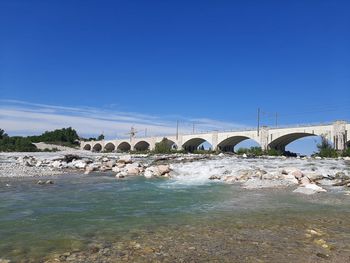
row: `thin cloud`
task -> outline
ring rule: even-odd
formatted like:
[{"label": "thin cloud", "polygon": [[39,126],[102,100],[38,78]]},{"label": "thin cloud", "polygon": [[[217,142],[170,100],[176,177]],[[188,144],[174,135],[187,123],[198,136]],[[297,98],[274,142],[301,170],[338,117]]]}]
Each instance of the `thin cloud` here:
[{"label": "thin cloud", "polygon": [[72,127],[77,130],[80,135],[85,137],[94,136],[102,133],[108,138],[126,138],[131,127],[135,127],[138,132],[137,136],[143,136],[147,134],[148,136],[176,134],[176,121],[180,118],[179,127],[180,133],[190,133],[195,125],[195,132],[199,132],[216,130],[239,129],[247,127],[243,125],[204,118],[189,118],[169,116],[158,116],[129,112],[114,111],[109,109],[100,109],[88,107],[71,107],[52,105],[33,103],[15,100],[0,100],[0,127],[10,134],[15,135],[24,135],[39,134],[47,130],[58,129],[64,127]]}]

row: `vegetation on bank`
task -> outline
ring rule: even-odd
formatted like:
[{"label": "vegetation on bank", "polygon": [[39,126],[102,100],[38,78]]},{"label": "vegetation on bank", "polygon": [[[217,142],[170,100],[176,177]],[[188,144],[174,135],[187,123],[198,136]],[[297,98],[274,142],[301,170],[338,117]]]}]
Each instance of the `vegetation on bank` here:
[{"label": "vegetation on bank", "polygon": [[[21,152],[32,152],[41,151],[32,143],[43,142],[58,145],[70,147],[79,147],[79,137],[76,131],[70,127],[66,128],[59,129],[52,131],[45,131],[42,135],[36,136],[29,136],[25,137],[21,136],[10,136],[2,129],[0,129],[0,151],[5,152],[14,152],[12,151]],[[45,148],[43,151],[58,151],[55,148],[50,150]]]}]

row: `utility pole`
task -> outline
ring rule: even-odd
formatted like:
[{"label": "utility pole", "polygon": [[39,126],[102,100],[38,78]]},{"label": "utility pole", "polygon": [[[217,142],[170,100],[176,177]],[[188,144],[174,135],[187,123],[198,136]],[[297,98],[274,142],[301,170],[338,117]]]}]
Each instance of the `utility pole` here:
[{"label": "utility pole", "polygon": [[176,140],[178,140],[179,130],[179,122],[177,119],[176,133]]},{"label": "utility pole", "polygon": [[259,137],[260,123],[260,108],[258,108],[257,115],[257,134]]},{"label": "utility pole", "polygon": [[276,111],[275,116],[275,125],[277,129],[278,123],[278,114]]}]

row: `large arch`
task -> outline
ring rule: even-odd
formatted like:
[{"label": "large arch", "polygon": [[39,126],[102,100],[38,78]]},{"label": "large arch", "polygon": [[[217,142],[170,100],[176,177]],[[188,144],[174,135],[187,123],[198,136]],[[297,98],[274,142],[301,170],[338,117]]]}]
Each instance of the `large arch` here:
[{"label": "large arch", "polygon": [[93,147],[93,151],[96,152],[100,152],[102,149],[102,145],[100,143],[96,143]]},{"label": "large arch", "polygon": [[178,145],[174,141],[169,139],[165,137],[161,140],[156,142],[157,143],[166,142],[167,146],[172,149],[177,149],[178,147]]},{"label": "large arch", "polygon": [[86,150],[90,151],[91,149],[91,145],[89,144],[85,144],[83,148],[85,150]]},{"label": "large arch", "polygon": [[284,151],[286,146],[290,143],[299,139],[310,136],[319,136],[319,135],[311,133],[291,133],[279,137],[272,141],[268,146],[270,149],[281,150],[279,151]]},{"label": "large arch", "polygon": [[185,151],[192,152],[197,150],[200,145],[206,142],[207,143],[211,145],[207,140],[197,137],[199,138],[193,138],[186,141],[182,146],[182,147]]},{"label": "large arch", "polygon": [[225,139],[218,143],[218,148],[220,151],[227,152],[234,152],[234,147],[241,142],[245,141],[246,140],[254,140],[249,137],[245,136],[233,136]]},{"label": "large arch", "polygon": [[149,150],[150,144],[148,142],[144,141],[140,141],[138,142],[134,145],[134,149],[137,151],[145,151]]},{"label": "large arch", "polygon": [[111,142],[110,142],[106,144],[104,148],[105,151],[110,152],[114,151],[115,149],[115,145]]},{"label": "large arch", "polygon": [[121,142],[117,147],[117,151],[124,152],[130,151],[131,150],[131,146],[130,143],[126,142]]}]

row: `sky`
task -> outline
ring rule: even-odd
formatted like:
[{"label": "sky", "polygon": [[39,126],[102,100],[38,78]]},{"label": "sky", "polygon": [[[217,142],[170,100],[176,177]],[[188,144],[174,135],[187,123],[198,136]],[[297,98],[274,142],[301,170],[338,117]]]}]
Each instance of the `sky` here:
[{"label": "sky", "polygon": [[[261,124],[272,126],[277,125],[330,122],[350,119],[350,1],[342,1],[130,1],[64,0],[38,1],[0,0],[0,126],[10,134],[22,135],[39,133],[43,131],[64,126],[72,126],[85,136],[94,136],[103,132],[110,138],[124,136],[132,125],[142,133],[153,134],[175,133],[177,119],[182,132],[192,132],[194,122],[195,131],[240,129],[256,127],[257,109],[261,109]],[[315,139],[303,139],[310,143]],[[302,143],[300,150],[308,143]]]}]

